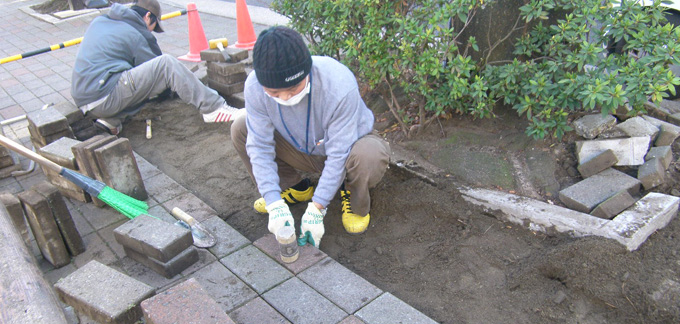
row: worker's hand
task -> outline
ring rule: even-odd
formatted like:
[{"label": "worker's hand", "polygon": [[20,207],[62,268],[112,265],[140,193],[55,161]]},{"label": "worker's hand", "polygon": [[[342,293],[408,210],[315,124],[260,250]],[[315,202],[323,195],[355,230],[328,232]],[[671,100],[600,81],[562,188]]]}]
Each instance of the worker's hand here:
[{"label": "worker's hand", "polygon": [[276,234],[282,227],[287,226],[294,226],[294,220],[292,215],[288,206],[283,199],[281,199],[270,204],[265,207],[269,215],[268,229],[271,233]]},{"label": "worker's hand", "polygon": [[327,209],[320,210],[315,206],[314,202],[310,202],[307,209],[302,217],[301,224],[300,238],[298,240],[298,245],[304,245],[308,242],[318,248],[320,243],[320,241],[325,232],[323,223],[323,219]]}]

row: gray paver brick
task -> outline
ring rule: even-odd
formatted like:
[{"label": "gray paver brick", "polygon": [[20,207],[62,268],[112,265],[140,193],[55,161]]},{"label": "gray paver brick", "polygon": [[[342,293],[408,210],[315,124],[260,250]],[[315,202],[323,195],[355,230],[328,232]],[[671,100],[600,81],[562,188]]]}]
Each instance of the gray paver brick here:
[{"label": "gray paver brick", "polygon": [[48,107],[47,109],[34,111],[27,114],[27,119],[30,125],[37,131],[37,135],[43,136],[43,137],[64,131],[70,126],[67,119],[53,107]]},{"label": "gray paver brick", "polygon": [[230,313],[230,317],[237,323],[250,324],[287,324],[292,323],[287,320],[279,313],[262,299],[259,297],[252,300]]},{"label": "gray paver brick", "polygon": [[609,198],[595,207],[591,213],[594,217],[595,216],[606,219],[611,219],[624,210],[629,207],[633,205],[637,200],[631,196],[626,190],[620,192]]},{"label": "gray paver brick", "polygon": [[79,312],[97,321],[104,323],[134,323],[142,317],[140,302],[156,293],[154,288],[96,261],[92,261],[70,275],[60,280],[55,284],[55,288],[61,298]]},{"label": "gray paver brick", "polygon": [[50,207],[64,241],[69,252],[73,257],[85,251],[85,246],[81,236],[77,229],[69,211],[58,188],[47,182],[41,182],[31,188],[46,198]]},{"label": "gray paver brick", "polygon": [[601,172],[564,189],[559,192],[559,199],[568,207],[586,213],[590,213],[596,206],[620,191],[627,190],[632,197],[639,193],[641,182],[637,179],[632,177],[622,172],[610,168]]},{"label": "gray paver brick", "polygon": [[[160,203],[163,203],[171,199],[173,199],[183,194],[188,193],[188,190],[172,179],[166,175],[161,173],[161,174],[152,177],[145,180],[145,184],[147,191],[154,199]],[[168,209],[172,211],[172,208]]]},{"label": "gray paver brick", "polygon": [[209,265],[192,274],[191,277],[196,279],[210,295],[213,298],[219,303],[226,312],[230,312],[236,308],[257,296],[257,294],[242,281],[232,273],[222,264],[216,261]]},{"label": "gray paver brick", "polygon": [[245,72],[245,65],[242,63],[234,63],[236,64],[229,63],[207,62],[207,69],[221,75],[229,75],[234,73]]},{"label": "gray paver brick", "polygon": [[244,91],[244,83],[240,82],[235,83],[231,84],[224,84],[218,81],[208,78],[208,83],[209,87],[217,91],[223,96],[227,96]]},{"label": "gray paver brick", "polygon": [[629,138],[598,140],[580,141],[576,141],[576,151],[579,161],[587,161],[593,156],[598,154],[610,148],[618,158],[617,166],[641,165],[644,161],[644,157],[649,147],[649,137],[633,137]]},{"label": "gray paver brick", "polygon": [[118,243],[122,245],[161,262],[167,262],[173,258],[193,244],[193,240],[190,230],[145,215],[141,215],[125,223],[114,230],[114,235]]},{"label": "gray paver brick", "polygon": [[658,158],[661,162],[664,168],[664,169],[668,169],[672,162],[673,158],[672,150],[670,146],[660,146],[658,147],[653,147],[650,149],[645,157],[646,161],[651,159]]},{"label": "gray paver brick", "polygon": [[254,289],[257,293],[261,294],[293,276],[291,272],[287,270],[257,248],[251,245],[249,245],[244,248],[235,252],[220,260],[226,267]]},{"label": "gray paver brick", "polygon": [[31,235],[24,215],[24,211],[22,207],[21,202],[15,195],[9,192],[2,192],[0,195],[0,201],[5,207],[11,219],[13,224],[17,230],[20,234],[25,244],[29,246],[31,238],[30,239]]},{"label": "gray paver brick", "polygon": [[221,308],[217,302],[209,296],[201,286],[194,278],[191,278],[142,302],[141,306],[144,314],[144,318],[147,324],[167,324],[182,323],[211,324],[215,323],[226,324],[234,323]]},{"label": "gray paver brick", "polygon": [[643,186],[647,191],[663,183],[665,179],[665,169],[660,159],[658,158],[653,158],[653,159],[646,161],[643,165],[639,167],[638,172],[638,178],[641,182]]},{"label": "gray paver brick", "polygon": [[360,310],[355,315],[364,321],[369,324],[395,324],[399,323],[408,324],[436,324],[436,322],[406,303],[389,293],[384,293],[375,300]]},{"label": "gray paver brick", "polygon": [[244,83],[247,76],[245,72],[234,73],[227,76],[221,75],[214,72],[210,70],[207,70],[207,75],[209,79],[219,83],[223,85],[230,85],[238,83]]},{"label": "gray paver brick", "polygon": [[680,127],[664,121],[660,120],[656,118],[644,115],[642,116],[645,120],[659,128],[660,132],[657,137],[656,141],[654,143],[655,146],[667,146],[671,145],[680,134]]},{"label": "gray paver brick", "polygon": [[294,263],[285,263],[280,260],[279,253],[279,246],[274,235],[272,234],[267,234],[253,243],[253,245],[257,247],[296,275],[328,256],[318,249],[308,244],[304,246],[299,247],[299,257]]},{"label": "gray paver brick", "polygon": [[214,255],[207,250],[202,248],[197,248],[199,258],[197,262],[181,272],[181,275],[185,277],[216,261],[218,259]]},{"label": "gray paver brick", "polygon": [[362,320],[357,317],[353,315],[351,315],[347,317],[337,324],[366,324]]},{"label": "gray paver brick", "polygon": [[592,114],[581,117],[573,122],[573,127],[577,134],[587,139],[592,139],[594,138],[604,131],[616,125],[616,120],[612,115],[603,116],[600,114]]},{"label": "gray paver brick", "polygon": [[298,275],[297,277],[306,283],[327,298],[340,307],[346,312],[352,314],[365,305],[380,295],[382,291],[367,281],[343,266],[339,263],[330,258],[326,258]]},{"label": "gray paver brick", "polygon": [[193,217],[196,221],[201,222],[216,215],[217,213],[214,209],[198,198],[192,193],[187,191],[187,192],[161,204],[167,209],[171,210],[176,207]]},{"label": "gray paver brick", "polygon": [[251,243],[249,240],[228,224],[223,220],[217,216],[214,216],[200,223],[217,238],[217,244],[208,250],[218,258],[221,258]]},{"label": "gray paver brick", "polygon": [[90,261],[95,260],[104,264],[109,265],[117,261],[117,258],[115,254],[101,237],[95,232],[83,236],[83,240],[87,248],[84,252],[73,258],[72,263],[77,267],[82,267]]},{"label": "gray paver brick", "polygon": [[70,262],[70,258],[57,224],[47,201],[44,197],[35,191],[28,190],[18,194],[18,197],[21,201],[32,232],[45,259],[50,262],[53,266],[58,267],[64,266]]},{"label": "gray paver brick", "polygon": [[94,150],[95,155],[102,174],[103,182],[113,189],[139,200],[146,200],[148,196],[142,177],[133,154],[131,144],[127,138],[120,138],[112,142],[102,146]]},{"label": "gray paver brick", "polygon": [[658,127],[652,124],[643,118],[638,116],[636,116],[618,124],[616,127],[622,130],[630,137],[646,137],[650,138],[650,143],[653,143],[660,130]]},{"label": "gray paver brick", "polygon": [[160,262],[154,259],[148,257],[140,253],[126,247],[123,247],[126,255],[130,258],[144,265],[167,278],[172,278],[191,265],[195,263],[199,259],[198,252],[194,247],[189,247],[167,262]]},{"label": "gray paver brick", "polygon": [[69,124],[72,124],[84,118],[83,112],[73,103],[69,101],[61,101],[63,102],[56,103],[53,107],[66,118]]},{"label": "gray paver brick", "polygon": [[294,323],[306,324],[307,323],[313,324],[336,323],[345,318],[348,314],[325,298],[298,278],[294,277],[285,282],[262,295],[265,300],[289,320]]},{"label": "gray paver brick", "polygon": [[589,177],[615,165],[618,161],[617,157],[612,150],[608,149],[599,154],[594,156],[588,160],[583,162],[583,161],[579,164],[577,168],[582,177],[585,178]]}]

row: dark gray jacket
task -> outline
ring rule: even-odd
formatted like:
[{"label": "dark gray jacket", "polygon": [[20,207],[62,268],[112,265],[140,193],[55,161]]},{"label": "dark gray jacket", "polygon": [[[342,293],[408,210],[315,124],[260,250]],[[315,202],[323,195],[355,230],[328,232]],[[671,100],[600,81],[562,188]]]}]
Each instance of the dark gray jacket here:
[{"label": "dark gray jacket", "polygon": [[120,77],[120,73],[139,65],[162,54],[155,38],[148,29],[141,16],[126,6],[115,3],[108,14],[95,18],[88,28],[80,45],[74,67],[72,77],[71,94],[77,106],[81,107],[104,97],[111,93]]}]

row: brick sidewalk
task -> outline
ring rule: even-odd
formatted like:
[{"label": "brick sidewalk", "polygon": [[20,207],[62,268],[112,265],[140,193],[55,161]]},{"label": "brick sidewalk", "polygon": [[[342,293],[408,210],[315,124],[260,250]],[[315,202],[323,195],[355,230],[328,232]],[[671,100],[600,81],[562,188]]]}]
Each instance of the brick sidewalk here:
[{"label": "brick sidewalk", "polygon": [[[208,226],[218,236],[218,244],[210,249],[199,249],[199,261],[173,278],[168,279],[127,257],[122,247],[114,238],[113,230],[129,219],[108,207],[102,208],[68,199],[67,204],[87,248],[85,252],[73,258],[69,265],[56,269],[43,259],[36,245],[32,249],[47,280],[53,284],[92,260],[96,260],[156,288],[158,293],[193,277],[236,323],[435,323],[431,319],[389,293],[379,289],[316,249],[307,246],[302,249],[300,260],[288,265],[278,261],[278,247],[272,234],[251,242],[219,218],[213,209],[140,156],[136,156],[149,196],[150,214],[169,222],[176,222],[169,212],[173,207],[179,207]],[[45,105],[71,101],[70,90],[71,71],[78,48],[77,45],[0,65],[0,120],[8,120],[38,109]],[[46,47],[82,36],[95,15],[71,19],[53,24],[29,15],[26,8],[40,0],[0,3],[4,21],[0,26],[0,56],[6,57]],[[162,21],[166,33],[156,34],[162,51],[175,56],[187,54],[189,46],[186,15]],[[207,39],[225,37],[233,44],[237,38],[235,20],[204,13],[199,13]],[[0,191],[18,193],[47,178],[39,169],[29,174],[0,180]],[[26,119],[2,126],[6,136],[31,147]],[[70,307],[64,307],[73,322],[77,322],[77,316]],[[163,13],[182,9],[163,4]],[[21,158],[23,169],[28,169],[29,161]],[[80,323],[92,323],[91,319],[81,316]],[[255,25],[256,34],[267,26]],[[182,309],[168,309],[169,313],[187,311]]]}]

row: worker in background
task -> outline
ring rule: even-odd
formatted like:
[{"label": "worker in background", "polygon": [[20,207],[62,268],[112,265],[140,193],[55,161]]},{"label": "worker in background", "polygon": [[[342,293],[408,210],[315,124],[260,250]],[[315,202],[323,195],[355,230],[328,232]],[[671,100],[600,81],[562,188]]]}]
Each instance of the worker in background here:
[{"label": "worker in background", "polygon": [[[294,220],[287,204],[311,200],[301,220],[299,245],[308,242],[318,247],[325,231],[323,221],[328,206],[340,188],[343,226],[349,234],[360,234],[366,230],[370,221],[370,199],[369,190],[381,180],[387,168],[391,151],[388,143],[373,130],[374,116],[361,98],[355,76],[346,66],[331,58],[311,55],[300,34],[290,28],[277,26],[269,28],[260,34],[253,49],[253,71],[247,78],[244,91],[247,114],[237,118],[231,128],[232,141],[262,196],[255,204],[256,210],[269,213],[268,230],[274,233],[287,224],[293,226]],[[297,170],[321,174],[315,190],[308,179],[302,179]]]},{"label": "worker in background", "polygon": [[168,89],[176,92],[180,99],[199,108],[205,122],[228,122],[234,119],[235,115],[246,111],[229,106],[220,95],[200,82],[195,75],[173,56],[163,55],[155,37],[151,32],[163,33],[160,23],[160,6],[157,0],[139,0],[129,8],[117,3],[113,4],[108,14],[95,18],[86,31],[77,55],[72,76],[71,94],[77,106],[89,117],[95,119],[95,125],[106,132],[115,135],[119,133],[126,118],[136,114],[147,99],[158,96]]}]

